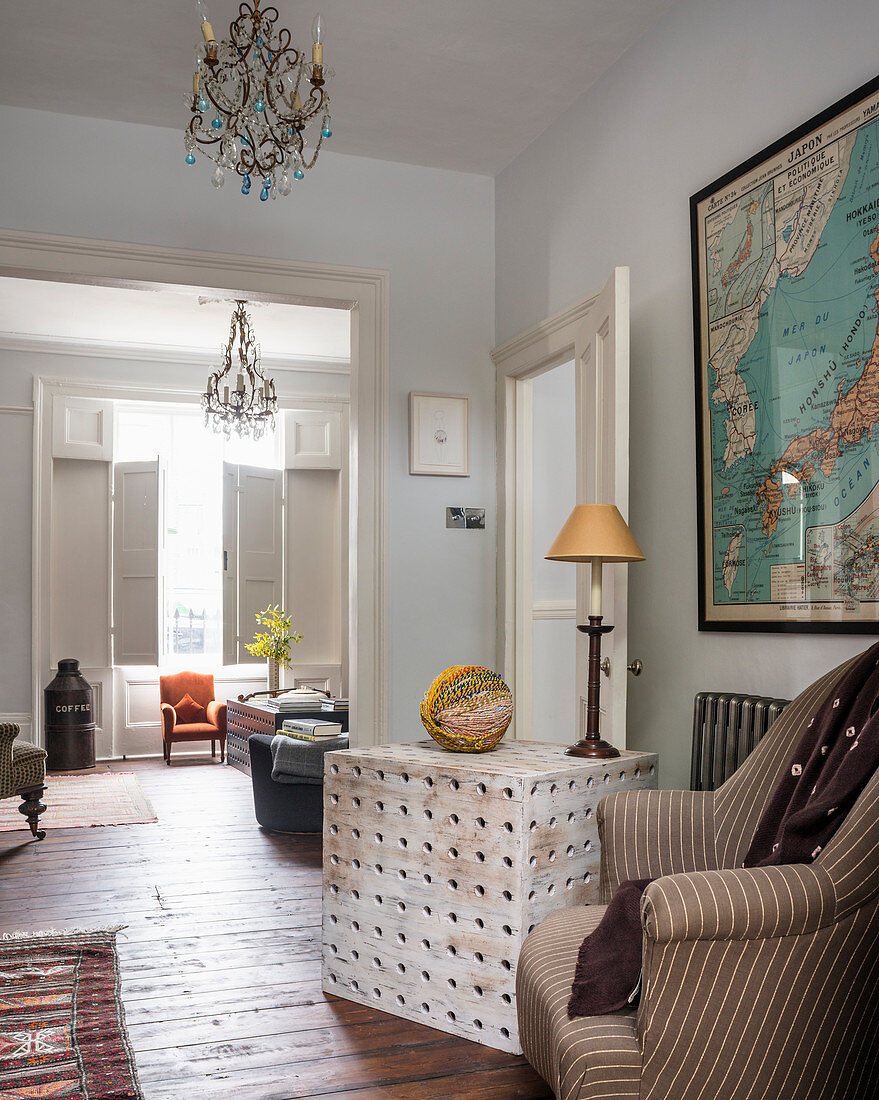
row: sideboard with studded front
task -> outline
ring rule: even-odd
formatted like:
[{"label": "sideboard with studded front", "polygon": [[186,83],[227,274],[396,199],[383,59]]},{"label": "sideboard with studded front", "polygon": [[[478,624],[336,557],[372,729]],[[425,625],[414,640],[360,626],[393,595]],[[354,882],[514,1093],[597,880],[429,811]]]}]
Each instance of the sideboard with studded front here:
[{"label": "sideboard with studded front", "polygon": [[248,740],[253,733],[273,735],[282,725],[284,719],[294,717],[326,720],[340,722],[344,731],[348,731],[348,710],[324,710],[319,707],[312,710],[291,712],[279,711],[260,702],[245,702],[237,700],[227,700],[227,734],[226,749],[227,761],[230,766],[250,775],[250,763]]},{"label": "sideboard with studded front", "polygon": [[520,1053],[515,1004],[515,973],[520,946],[529,930],[554,909],[597,901],[600,855],[595,810],[602,796],[616,791],[656,787],[656,754],[624,752],[619,759],[597,761],[565,756],[563,746],[513,740],[482,756],[451,753],[430,742],[369,747],[328,753],[325,759],[324,798],[323,990],[506,1051]]}]

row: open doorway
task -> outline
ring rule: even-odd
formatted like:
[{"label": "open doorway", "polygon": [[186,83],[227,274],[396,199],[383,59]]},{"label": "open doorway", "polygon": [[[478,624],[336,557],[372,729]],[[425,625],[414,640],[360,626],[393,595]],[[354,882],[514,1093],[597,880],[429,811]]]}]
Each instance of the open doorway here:
[{"label": "open doorway", "polygon": [[[0,326],[13,310],[21,348],[13,353],[18,371],[32,374],[39,410],[34,493],[35,515],[49,517],[39,537],[46,550],[37,581],[48,627],[37,690],[62,657],[75,657],[95,692],[98,758],[157,754],[160,744],[158,677],[187,670],[212,673],[219,699],[265,688],[265,663],[246,650],[256,627],[255,613],[277,604],[291,613],[302,638],[284,686],[311,685],[340,696],[348,691],[347,525],[348,499],[348,424],[350,345],[349,311],[279,302],[257,302],[251,312],[264,372],[274,382],[280,406],[273,429],[258,439],[215,432],[200,408],[207,374],[221,363],[235,298],[208,297],[190,290],[124,288],[8,278],[0,280]],[[318,440],[334,435],[333,454],[302,453],[303,431]],[[37,360],[27,350],[29,339],[56,352]],[[236,485],[226,492],[230,472]]]},{"label": "open doorway", "polygon": [[[574,628],[588,619],[589,564],[561,565],[543,562],[543,555],[576,503],[614,503],[625,517],[628,509],[629,269],[617,267],[599,294],[576,302],[491,351],[497,370],[499,479],[498,659],[515,698],[514,734],[517,738],[558,741],[570,744],[582,737],[586,730],[587,636]],[[627,575],[622,565],[605,577],[606,614],[614,629],[605,638],[602,672],[607,679],[601,698],[602,734],[620,749],[626,747]],[[572,656],[575,662],[576,716],[571,725],[568,689]],[[573,459],[569,426],[573,425]],[[574,607],[569,601],[573,581]],[[565,637],[567,657],[561,657]]]},{"label": "open doorway", "polygon": [[[0,276],[143,289],[186,289],[212,296],[319,306],[350,314],[352,395],[350,438],[357,442],[352,457],[353,480],[346,529],[349,552],[349,662],[352,738],[362,744],[387,740],[387,603],[386,588],[387,474],[389,279],[386,272],[97,241],[0,231]],[[26,716],[32,738],[40,740],[42,689],[48,670],[50,596],[41,580],[49,550],[48,530],[52,515],[36,506],[33,519],[33,581],[28,601],[26,577],[18,585],[21,607],[12,609],[17,619],[32,626],[31,646],[18,646],[19,666],[8,673],[33,687],[31,713]],[[181,386],[179,365],[158,361],[149,379],[163,387],[168,401],[200,391],[204,384]],[[21,412],[34,417],[34,439],[42,442],[51,431],[50,398],[35,382],[33,409],[21,399]],[[138,394],[115,379],[111,364],[106,364],[92,393],[130,399]],[[34,481],[40,480],[40,448],[34,447]],[[56,348],[36,348],[38,356]],[[11,337],[6,348],[19,344]]]}]

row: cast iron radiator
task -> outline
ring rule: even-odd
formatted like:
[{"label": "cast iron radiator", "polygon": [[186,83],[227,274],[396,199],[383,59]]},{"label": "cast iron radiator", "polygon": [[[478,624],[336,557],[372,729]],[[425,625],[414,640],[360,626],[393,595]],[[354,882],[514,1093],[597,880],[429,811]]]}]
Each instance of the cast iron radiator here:
[{"label": "cast iron radiator", "polygon": [[791,700],[728,693],[700,692],[695,697],[691,773],[691,789],[711,791],[716,789],[735,772]]}]

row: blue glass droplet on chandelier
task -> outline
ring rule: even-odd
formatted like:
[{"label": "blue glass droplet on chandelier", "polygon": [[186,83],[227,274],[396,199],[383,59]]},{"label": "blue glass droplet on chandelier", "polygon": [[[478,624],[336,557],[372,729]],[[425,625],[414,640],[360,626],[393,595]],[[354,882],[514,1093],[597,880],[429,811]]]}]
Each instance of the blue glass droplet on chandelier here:
[{"label": "blue glass droplet on chandelier", "polygon": [[249,174],[244,174],[243,179],[241,190],[241,193],[245,195],[249,194],[251,186],[251,180]]},{"label": "blue glass droplet on chandelier", "polygon": [[195,164],[195,156],[190,151],[185,158],[185,162],[187,165],[191,165]]},{"label": "blue glass droplet on chandelier", "polygon": [[260,201],[267,201],[269,196],[269,190],[265,187],[263,187],[260,193]]},{"label": "blue glass droplet on chandelier", "polygon": [[250,143],[247,137],[243,135],[241,135],[240,139],[243,145],[249,145]]},{"label": "blue glass droplet on chandelier", "polygon": [[296,180],[300,180],[304,179],[304,175],[305,175],[304,171],[300,168],[296,168],[293,174]]},{"label": "blue glass droplet on chandelier", "polygon": [[257,37],[256,40],[256,45],[261,47],[264,43],[262,37]]},{"label": "blue glass droplet on chandelier", "polygon": [[321,134],[323,138],[327,139],[332,137],[332,131],[329,127],[325,127],[321,129]]},{"label": "blue glass droplet on chandelier", "polygon": [[262,113],[265,109],[265,105],[261,99],[258,99],[254,105],[254,108],[257,113]]},{"label": "blue glass droplet on chandelier", "polygon": [[219,117],[215,117],[211,123],[211,127],[216,130],[220,129],[222,127],[222,123]]},{"label": "blue glass droplet on chandelier", "polygon": [[198,108],[200,112],[204,112],[208,110],[209,104],[207,100],[203,97],[201,97],[198,102]]}]

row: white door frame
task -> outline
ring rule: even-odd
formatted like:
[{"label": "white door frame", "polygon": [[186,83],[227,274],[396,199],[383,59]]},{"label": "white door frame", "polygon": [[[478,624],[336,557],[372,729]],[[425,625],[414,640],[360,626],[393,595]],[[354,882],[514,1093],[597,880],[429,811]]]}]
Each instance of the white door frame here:
[{"label": "white door frame", "polygon": [[[532,430],[531,379],[574,358],[575,338],[578,326],[599,296],[595,294],[577,301],[491,351],[497,374],[498,538],[497,603],[497,662],[516,702],[513,736],[530,737],[532,710],[532,640],[533,618],[531,581],[533,485],[531,459]],[[553,617],[571,618],[571,608],[558,606]]]},{"label": "white door frame", "polygon": [[[357,442],[351,465],[353,481],[349,507],[349,665],[352,724],[359,744],[387,742],[387,580],[388,446],[389,424],[389,273],[382,270],[312,264],[208,252],[0,230],[0,276],[139,288],[162,285],[221,294],[241,291],[251,300],[282,300],[351,311],[351,439]],[[38,590],[40,569],[34,566],[32,583],[34,605],[32,647],[34,692],[32,720],[36,732],[41,726],[40,656],[44,649],[45,615],[35,613],[43,601]],[[35,507],[33,561],[38,564],[47,553]],[[42,450],[38,417],[34,420],[34,462]]]}]

